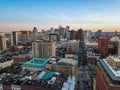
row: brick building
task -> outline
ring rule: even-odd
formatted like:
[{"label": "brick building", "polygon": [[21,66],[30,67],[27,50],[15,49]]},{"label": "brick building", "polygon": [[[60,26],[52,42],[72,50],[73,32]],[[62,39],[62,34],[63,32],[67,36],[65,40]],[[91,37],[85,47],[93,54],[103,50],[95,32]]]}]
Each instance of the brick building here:
[{"label": "brick building", "polygon": [[11,34],[11,45],[13,45],[17,46],[19,41],[22,42],[29,41],[29,37],[30,31],[12,31]]},{"label": "brick building", "polygon": [[113,63],[115,62],[119,62],[120,60],[120,58],[116,58],[111,57],[107,58],[109,59],[99,60],[97,68],[97,72],[96,83],[96,90],[120,90],[120,74],[119,71],[120,73],[120,68]]},{"label": "brick building", "polygon": [[108,54],[108,45],[109,41],[107,37],[99,37],[98,40],[98,50],[102,57],[106,57]]}]

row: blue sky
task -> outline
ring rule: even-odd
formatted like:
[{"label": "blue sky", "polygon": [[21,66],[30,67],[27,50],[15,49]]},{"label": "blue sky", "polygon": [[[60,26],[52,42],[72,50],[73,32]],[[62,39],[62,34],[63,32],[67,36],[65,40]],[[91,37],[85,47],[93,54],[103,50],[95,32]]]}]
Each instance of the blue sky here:
[{"label": "blue sky", "polygon": [[33,27],[36,26],[40,32],[41,29],[48,29],[51,27],[56,27],[60,24],[63,26],[70,25],[71,27],[71,29],[76,29],[80,28],[87,29],[95,31],[96,30],[101,29],[104,31],[111,31],[120,30],[120,11],[119,13],[120,7],[120,1],[118,0],[0,0],[0,31],[4,31],[21,30],[32,30]]}]

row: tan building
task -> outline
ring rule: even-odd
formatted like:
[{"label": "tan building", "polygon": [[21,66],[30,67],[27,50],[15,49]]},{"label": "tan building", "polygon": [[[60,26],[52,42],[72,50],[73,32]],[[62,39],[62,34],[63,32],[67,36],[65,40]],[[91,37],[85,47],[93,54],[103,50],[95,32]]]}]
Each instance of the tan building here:
[{"label": "tan building", "polygon": [[110,57],[107,57],[108,61],[112,64],[111,65],[115,66],[120,67],[120,58],[112,56],[108,56]]},{"label": "tan building", "polygon": [[4,35],[0,35],[0,50],[6,50],[7,49],[6,42],[6,36]]},{"label": "tan building", "polygon": [[89,42],[85,43],[85,48],[89,48],[98,49],[98,43],[96,42],[92,43]]},{"label": "tan building", "polygon": [[38,39],[38,31],[36,27],[34,27],[32,32],[31,35],[31,41],[34,41]]},{"label": "tan building", "polygon": [[32,47],[33,57],[44,58],[50,58],[50,56],[55,56],[56,55],[55,48],[56,50],[55,46],[55,42],[48,40],[36,40],[36,41],[32,43]]},{"label": "tan building", "polygon": [[0,63],[0,70],[10,66],[13,64],[13,60],[8,60],[10,61],[7,61]]},{"label": "tan building", "polygon": [[75,52],[79,50],[79,41],[74,40],[70,40],[67,44],[67,49],[68,51],[69,47],[72,47],[73,52]]},{"label": "tan building", "polygon": [[62,58],[58,61],[49,60],[49,61],[46,65],[46,69],[51,70],[58,71],[56,72],[61,72],[71,75],[69,74],[75,75],[76,74],[77,62],[78,61],[68,58]]}]

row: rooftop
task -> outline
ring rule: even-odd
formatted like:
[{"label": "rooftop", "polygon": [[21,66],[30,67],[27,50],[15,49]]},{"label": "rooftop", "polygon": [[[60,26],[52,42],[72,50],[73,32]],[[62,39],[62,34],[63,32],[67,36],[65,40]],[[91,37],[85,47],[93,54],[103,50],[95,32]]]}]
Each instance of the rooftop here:
[{"label": "rooftop", "polygon": [[34,42],[43,43],[53,43],[53,41],[51,40],[37,40]]},{"label": "rooftop", "polygon": [[49,79],[53,77],[54,74],[55,76],[55,72],[47,72],[43,77],[42,79],[46,79],[44,80]]},{"label": "rooftop", "polygon": [[84,44],[89,45],[98,45],[98,43],[96,42],[90,43],[92,42],[88,42]]},{"label": "rooftop", "polygon": [[44,67],[45,65],[48,61],[48,59],[46,58],[35,58],[31,59],[31,60],[24,63],[23,66],[32,67]]},{"label": "rooftop", "polygon": [[109,56],[109,58],[110,58],[116,62],[120,62],[120,57],[113,56]]},{"label": "rooftop", "polygon": [[24,54],[20,54],[19,57],[23,58],[27,56],[32,55],[32,52],[31,52]]},{"label": "rooftop", "polygon": [[104,71],[105,69],[105,73],[108,73],[106,74],[107,76],[106,79],[107,77],[111,79],[109,81],[115,84],[116,84],[120,83],[120,68],[118,67],[116,67],[112,66],[108,59],[102,59],[104,60],[99,60],[100,64],[98,62],[98,64],[101,68],[101,64]]},{"label": "rooftop", "polygon": [[67,58],[61,58],[58,62],[58,64],[65,64],[76,65],[77,63],[77,61],[73,59]]}]

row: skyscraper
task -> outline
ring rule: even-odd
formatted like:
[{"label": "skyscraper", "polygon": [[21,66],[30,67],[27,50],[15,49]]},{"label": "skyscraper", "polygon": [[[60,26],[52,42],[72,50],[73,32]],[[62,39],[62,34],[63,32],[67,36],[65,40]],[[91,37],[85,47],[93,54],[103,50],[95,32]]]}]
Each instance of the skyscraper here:
[{"label": "skyscraper", "polygon": [[32,38],[31,36],[31,41],[34,41],[38,39],[38,31],[36,27],[34,27],[32,33],[31,34]]},{"label": "skyscraper", "polygon": [[6,36],[4,35],[0,35],[0,50],[6,50],[7,49],[6,44]]}]

